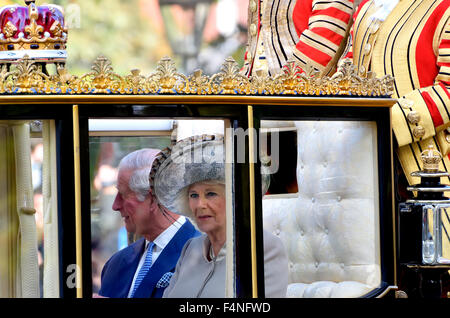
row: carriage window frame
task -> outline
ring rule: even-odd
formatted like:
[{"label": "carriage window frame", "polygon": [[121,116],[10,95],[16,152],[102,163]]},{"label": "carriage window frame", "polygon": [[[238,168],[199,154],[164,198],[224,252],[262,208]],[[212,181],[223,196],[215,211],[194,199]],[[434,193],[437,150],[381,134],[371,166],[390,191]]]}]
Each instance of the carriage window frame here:
[{"label": "carriage window frame", "polygon": [[[93,133],[88,131],[88,123],[90,119],[175,119],[179,120],[192,119],[223,119],[230,122],[230,126],[241,126],[241,123],[247,124],[247,114],[241,111],[241,105],[229,105],[225,102],[220,106],[208,103],[199,103],[184,105],[163,104],[151,102],[152,97],[149,97],[150,102],[137,104],[123,102],[119,103],[79,104],[78,108],[80,132],[80,149],[85,149],[80,154],[80,162],[88,162],[89,155],[88,142],[89,136]],[[91,249],[90,216],[87,212],[90,208],[89,200],[90,196],[90,189],[85,185],[89,184],[87,169],[81,167],[81,182],[84,186],[81,191],[82,229],[82,275],[83,279],[82,294],[83,298],[92,296],[92,269]],[[233,258],[227,260],[227,275],[233,275],[233,280],[227,280],[228,297],[247,297],[251,295],[243,288],[236,289],[236,266],[242,268],[250,268],[249,262],[245,258],[237,255],[249,255],[249,251],[242,247],[238,248],[233,244],[236,240],[235,226],[227,226],[227,242],[232,243],[227,245],[228,251],[234,251]],[[239,193],[248,195],[248,191],[240,190],[240,183],[231,183],[227,193],[232,193],[232,202],[227,202],[227,210],[230,205],[233,212],[236,207],[236,202],[242,202],[237,199]],[[232,165],[231,173],[227,173],[226,169],[227,180],[240,180],[248,167],[248,163],[244,163],[236,170],[236,165]],[[235,212],[234,217],[229,224],[238,224]],[[243,230],[240,236],[245,236],[249,231]],[[96,132],[95,135],[103,134],[103,132]],[[247,238],[243,238],[244,243],[249,240]],[[231,155],[235,152],[232,148]],[[125,131],[118,134],[123,135]],[[123,112],[127,113],[125,117]]]},{"label": "carriage window frame", "polygon": [[[48,97],[40,97],[33,96],[29,98],[21,96],[2,96],[0,99],[0,120],[24,120],[28,121],[41,120],[49,120],[54,122],[55,132],[56,171],[56,187],[55,191],[56,195],[58,216],[57,215],[58,227],[58,253],[59,283],[58,290],[60,298],[76,298],[76,288],[67,288],[66,280],[73,271],[67,273],[66,269],[70,270],[76,262],[75,239],[75,221],[73,217],[75,213],[75,198],[73,154],[73,121],[71,103],[68,108],[65,103],[60,101],[56,102],[52,102]],[[32,133],[30,137],[39,137],[41,133]]]},{"label": "carriage window frame", "polygon": [[[91,149],[93,143],[100,143],[104,142],[119,143],[128,138],[139,138],[141,142],[148,137],[157,137],[166,138],[170,140],[171,134],[170,128],[173,128],[173,121],[159,121],[155,123],[155,120],[145,120],[109,119],[93,120],[89,119],[89,148]],[[94,286],[100,276],[101,272],[106,260],[113,254],[106,256],[102,249],[106,246],[102,246],[101,242],[97,241],[98,247],[97,261],[95,268],[96,273],[91,275],[93,293],[97,293],[96,288],[101,286]],[[98,225],[101,233],[104,229],[98,219],[95,221],[95,216],[100,217],[96,212],[101,212],[101,207],[97,207],[94,201],[94,197],[91,197],[91,232],[94,225]],[[117,245],[123,246],[127,243],[136,240],[136,236],[128,234],[120,239],[120,243],[115,244],[117,248],[116,252],[121,248]],[[110,211],[106,217],[120,219],[120,215],[116,212],[113,213],[111,206],[109,206]],[[91,178],[90,185],[94,182],[95,173],[99,167],[95,167],[93,172],[91,169]],[[145,125],[156,124],[155,130],[145,130]],[[108,184],[106,189],[116,182],[116,179],[112,182],[108,180]],[[94,273],[94,259],[92,259],[92,270]],[[123,221],[120,220],[122,231],[124,228]],[[126,122],[122,127],[118,127],[121,123]],[[97,193],[96,199],[103,194]],[[90,252],[94,253],[94,247],[92,247]],[[121,230],[116,230],[118,236]],[[92,235],[91,242],[95,239]],[[98,279],[95,283],[93,278]],[[115,231],[110,230],[109,234]],[[92,164],[90,161],[90,169]],[[101,216],[100,220],[104,220]]]},{"label": "carriage window frame", "polygon": [[[339,98],[321,99],[322,103],[308,103],[309,99],[305,97],[305,103],[299,103],[298,108],[291,105],[279,105],[275,108],[268,105],[255,105],[253,111],[253,119],[255,128],[259,131],[261,127],[261,121],[271,120],[300,121],[372,121],[376,123],[377,131],[377,144],[378,178],[379,234],[379,244],[381,281],[378,287],[361,296],[361,298],[380,297],[397,288],[397,280],[395,235],[395,210],[392,192],[393,184],[393,171],[391,121],[391,108],[394,103],[393,99]],[[257,237],[258,289],[259,295],[264,295],[264,286],[263,235],[262,231],[263,225],[261,182],[261,174],[255,174],[256,203]],[[260,171],[261,163],[258,159],[256,166],[257,171]]]}]

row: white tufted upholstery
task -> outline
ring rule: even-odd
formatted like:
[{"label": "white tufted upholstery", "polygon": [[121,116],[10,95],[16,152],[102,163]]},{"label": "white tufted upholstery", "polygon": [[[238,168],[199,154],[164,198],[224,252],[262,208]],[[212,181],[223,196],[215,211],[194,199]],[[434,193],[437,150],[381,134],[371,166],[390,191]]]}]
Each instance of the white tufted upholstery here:
[{"label": "white tufted upholstery", "polygon": [[298,135],[297,179],[300,191],[295,195],[266,195],[263,200],[264,227],[281,238],[285,245],[289,259],[289,282],[287,297],[357,297],[365,294],[379,285],[381,281],[379,248],[378,191],[378,184],[376,152],[376,124],[371,122],[340,122],[303,121],[295,123]]}]

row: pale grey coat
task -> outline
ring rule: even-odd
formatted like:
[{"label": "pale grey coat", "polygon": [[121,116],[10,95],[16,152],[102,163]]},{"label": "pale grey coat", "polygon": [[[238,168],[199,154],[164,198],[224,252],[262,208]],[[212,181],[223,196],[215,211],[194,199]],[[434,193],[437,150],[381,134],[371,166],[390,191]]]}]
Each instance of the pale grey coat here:
[{"label": "pale grey coat", "polygon": [[[184,246],[177,264],[175,272],[169,284],[164,293],[163,297],[168,298],[225,298],[225,277],[226,270],[225,251],[225,247],[222,248],[216,258],[209,262],[206,256],[210,248],[210,242],[206,234],[190,239]],[[286,296],[288,281],[288,261],[286,252],[283,244],[279,238],[269,232],[264,231],[264,252],[265,284],[265,292],[267,298],[281,298]]]}]

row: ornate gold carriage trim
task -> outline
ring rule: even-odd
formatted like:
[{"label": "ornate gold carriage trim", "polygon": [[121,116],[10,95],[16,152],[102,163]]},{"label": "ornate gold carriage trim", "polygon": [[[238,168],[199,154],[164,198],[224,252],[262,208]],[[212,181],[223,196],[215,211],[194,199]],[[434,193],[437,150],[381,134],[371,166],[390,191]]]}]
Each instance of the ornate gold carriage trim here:
[{"label": "ornate gold carriage trim", "polygon": [[157,64],[156,71],[148,76],[143,76],[137,68],[125,76],[115,73],[111,61],[100,55],[92,65],[92,71],[81,76],[71,75],[61,63],[57,67],[57,74],[49,75],[42,69],[42,64],[36,63],[27,56],[12,64],[2,64],[0,68],[0,94],[61,94],[66,95],[107,94],[130,95],[163,94],[194,95],[263,95],[334,96],[343,96],[390,97],[393,92],[394,79],[390,76],[379,78],[370,71],[366,77],[358,76],[355,66],[348,60],[344,60],[336,73],[330,77],[318,77],[316,72],[311,68],[300,73],[295,62],[290,62],[283,68],[283,72],[272,77],[260,73],[248,78],[239,73],[239,67],[236,61],[231,58],[226,59],[219,72],[211,76],[205,75],[200,69],[187,77],[176,70],[175,63],[168,57],[163,57]]}]

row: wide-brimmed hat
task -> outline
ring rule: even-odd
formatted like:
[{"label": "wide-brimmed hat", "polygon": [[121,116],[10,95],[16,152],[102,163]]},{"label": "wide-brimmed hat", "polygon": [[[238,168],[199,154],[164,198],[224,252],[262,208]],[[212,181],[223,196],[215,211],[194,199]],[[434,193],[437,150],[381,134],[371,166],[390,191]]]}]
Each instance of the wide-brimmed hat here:
[{"label": "wide-brimmed hat", "polygon": [[172,212],[190,217],[193,216],[188,203],[188,189],[190,185],[198,182],[209,181],[217,181],[221,183],[225,183],[225,171],[224,140],[223,135],[201,135],[187,138],[179,141],[173,145],[161,151],[156,157],[153,163],[149,178],[152,193],[155,195],[160,204]]}]

